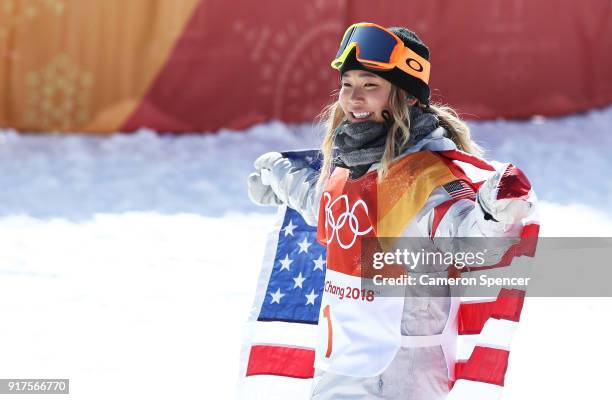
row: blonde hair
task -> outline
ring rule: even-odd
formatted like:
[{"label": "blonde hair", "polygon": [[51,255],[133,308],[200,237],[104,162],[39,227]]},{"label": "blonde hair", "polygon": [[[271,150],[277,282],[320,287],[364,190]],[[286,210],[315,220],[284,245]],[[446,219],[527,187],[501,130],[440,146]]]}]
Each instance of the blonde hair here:
[{"label": "blonde hair", "polygon": [[[475,143],[471,137],[470,130],[467,124],[461,120],[456,111],[448,105],[432,103],[428,106],[417,103],[411,106],[409,101],[410,95],[404,90],[392,84],[389,100],[389,109],[393,123],[388,132],[385,147],[378,170],[378,182],[382,181],[388,173],[390,164],[397,155],[395,150],[404,146],[410,138],[410,113],[411,107],[420,107],[426,112],[432,113],[438,117],[439,123],[450,135],[451,140],[455,143],[458,149],[471,154],[482,155],[483,151],[479,145]],[[332,167],[333,145],[334,132],[344,119],[345,116],[338,99],[324,108],[317,119],[325,128],[325,132],[321,147],[323,160],[317,184],[318,189],[322,189],[330,176]]]}]

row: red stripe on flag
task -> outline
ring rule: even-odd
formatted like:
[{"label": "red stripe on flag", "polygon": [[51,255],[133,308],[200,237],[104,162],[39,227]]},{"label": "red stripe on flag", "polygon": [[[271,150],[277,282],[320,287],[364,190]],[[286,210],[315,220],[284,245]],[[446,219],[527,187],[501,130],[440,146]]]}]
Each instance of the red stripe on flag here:
[{"label": "red stripe on flag", "polygon": [[469,189],[464,189],[451,193],[450,194],[453,199],[459,199],[468,198],[475,199],[475,194],[473,190]]},{"label": "red stripe on flag", "polygon": [[537,237],[538,239],[540,225],[536,223],[530,223],[523,227],[521,234],[521,239],[531,239],[529,240],[521,240],[518,245],[520,245],[519,251],[520,255],[524,255],[534,257],[537,245]]},{"label": "red stripe on flag", "polygon": [[459,372],[455,379],[464,379],[482,382],[504,386],[504,379],[508,364],[509,351],[505,350],[476,346],[473,351],[468,361],[462,365],[456,364],[454,370]]},{"label": "red stripe on flag", "polygon": [[471,154],[458,150],[448,150],[437,152],[441,155],[452,160],[456,160],[465,162],[473,165],[477,167],[485,170],[494,171],[495,169],[493,165],[485,160],[481,158]]},{"label": "red stripe on flag", "polygon": [[457,361],[456,363],[455,361],[454,371],[454,375],[455,379],[449,382],[449,386],[450,384],[452,386],[448,388],[450,390],[458,378],[459,377],[461,376],[467,362],[468,361]]},{"label": "red stripe on flag", "polygon": [[466,303],[460,304],[458,314],[458,334],[476,334],[480,333],[486,321],[491,315],[497,301],[488,301],[490,302]]},{"label": "red stripe on flag", "polygon": [[314,363],[315,351],[312,349],[267,345],[255,345],[251,347],[246,376],[259,375],[274,375],[305,379],[314,377]]},{"label": "red stripe on flag", "polygon": [[466,303],[460,304],[458,314],[458,334],[479,334],[489,318],[503,319],[518,322],[522,311],[525,294],[524,290],[502,288],[499,293],[495,301],[472,303]]},{"label": "red stripe on flag", "polygon": [[510,289],[502,288],[493,308],[491,316],[495,318],[509,320],[517,322],[519,321],[524,301],[525,291],[517,289]]},{"label": "red stripe on flag", "polygon": [[432,238],[435,237],[435,234],[440,222],[448,210],[454,203],[458,201],[457,199],[451,199],[439,205],[434,208],[434,216],[432,224],[431,235]]},{"label": "red stripe on flag", "polygon": [[461,167],[453,162],[453,160],[445,157],[441,157],[441,159],[449,169],[452,174],[460,180],[462,180],[476,192],[483,182],[472,182],[468,176],[465,173]]}]

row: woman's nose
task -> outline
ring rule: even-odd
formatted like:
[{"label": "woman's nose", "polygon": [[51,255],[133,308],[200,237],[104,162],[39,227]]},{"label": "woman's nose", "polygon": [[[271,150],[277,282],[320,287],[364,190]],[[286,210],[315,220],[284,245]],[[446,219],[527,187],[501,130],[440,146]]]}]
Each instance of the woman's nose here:
[{"label": "woman's nose", "polygon": [[362,102],[364,99],[363,95],[363,91],[359,88],[355,88],[351,93],[350,100],[353,102]]}]

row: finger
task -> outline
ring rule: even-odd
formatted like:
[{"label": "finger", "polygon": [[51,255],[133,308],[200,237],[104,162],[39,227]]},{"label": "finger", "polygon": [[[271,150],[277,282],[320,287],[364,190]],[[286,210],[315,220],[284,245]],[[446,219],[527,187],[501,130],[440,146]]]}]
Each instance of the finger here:
[{"label": "finger", "polygon": [[270,185],[272,181],[272,174],[270,170],[265,168],[260,170],[261,176],[261,182],[266,185]]},{"label": "finger", "polygon": [[264,168],[267,169],[271,169],[275,161],[283,157],[281,153],[275,152],[269,152],[260,156],[254,161],[254,165],[255,169],[260,170]]},{"label": "finger", "polygon": [[249,175],[247,181],[248,193],[249,197],[254,203],[261,204],[262,190],[263,185],[261,181],[261,177],[258,172],[254,172]]},{"label": "finger", "polygon": [[250,199],[255,203],[261,205],[279,205],[283,203],[275,194],[270,186],[263,183],[259,172],[255,172],[250,174],[247,180],[248,188],[248,194]]},{"label": "finger", "polygon": [[268,186],[262,197],[262,202],[267,205],[280,205],[284,203],[278,198],[274,192],[271,187]]},{"label": "finger", "polygon": [[260,185],[262,185],[262,180],[261,175],[259,171],[257,171],[250,174],[249,175],[247,181],[249,187]]}]

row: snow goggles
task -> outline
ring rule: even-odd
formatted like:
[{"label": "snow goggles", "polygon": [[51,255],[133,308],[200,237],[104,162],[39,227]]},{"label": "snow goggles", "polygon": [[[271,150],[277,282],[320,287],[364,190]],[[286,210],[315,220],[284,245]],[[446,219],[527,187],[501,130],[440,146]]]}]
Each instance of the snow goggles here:
[{"label": "snow goggles", "polygon": [[367,68],[381,70],[390,70],[396,67],[408,74],[428,84],[430,69],[430,63],[424,58],[405,46],[400,38],[388,29],[373,23],[357,23],[348,27],[343,36],[338,52],[331,64],[332,68],[339,70],[347,59],[353,48],[356,48],[356,59]]}]

